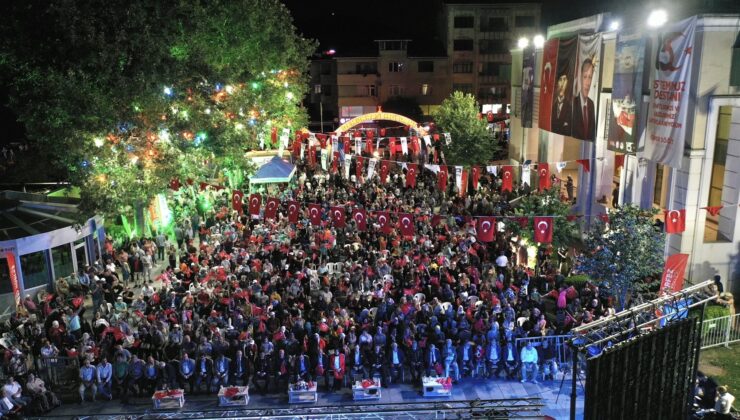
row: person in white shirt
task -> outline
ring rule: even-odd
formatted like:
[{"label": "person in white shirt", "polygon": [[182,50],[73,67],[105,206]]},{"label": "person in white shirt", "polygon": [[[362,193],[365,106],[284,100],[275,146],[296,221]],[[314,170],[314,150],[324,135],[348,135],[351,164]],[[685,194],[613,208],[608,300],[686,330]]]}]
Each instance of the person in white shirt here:
[{"label": "person in white shirt", "polygon": [[728,392],[727,386],[719,386],[717,389],[717,393],[715,407],[715,411],[720,414],[730,414],[735,398],[733,395]]},{"label": "person in white shirt", "polygon": [[528,372],[530,373],[531,381],[536,384],[538,383],[536,379],[538,368],[538,355],[537,351],[533,346],[531,340],[528,340],[527,344],[521,351],[520,358],[522,365],[522,378],[521,382],[523,383],[527,381]]},{"label": "person in white shirt", "polygon": [[3,388],[4,395],[12,401],[14,405],[25,406],[30,402],[30,399],[22,396],[22,389],[19,383],[15,381],[13,376],[9,376]]}]

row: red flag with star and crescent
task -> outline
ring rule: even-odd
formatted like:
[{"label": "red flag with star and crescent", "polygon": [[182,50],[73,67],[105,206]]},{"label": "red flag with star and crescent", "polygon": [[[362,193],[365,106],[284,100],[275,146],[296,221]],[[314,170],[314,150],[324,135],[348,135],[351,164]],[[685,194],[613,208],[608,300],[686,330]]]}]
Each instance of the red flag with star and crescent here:
[{"label": "red flag with star and crescent", "polygon": [[493,217],[477,217],[477,239],[481,242],[493,242],[495,235],[496,219]]},{"label": "red flag with star and crescent", "polygon": [[331,217],[332,221],[335,227],[339,228],[343,228],[346,226],[345,219],[345,211],[343,207],[338,206],[330,207]]},{"label": "red flag with star and crescent", "polygon": [[356,156],[356,177],[358,181],[362,179],[362,175],[364,167],[364,158],[360,156]]},{"label": "red flag with star and crescent", "polygon": [[535,242],[542,243],[551,243],[553,234],[553,225],[552,227],[553,219],[551,216],[546,216],[544,217],[534,217],[534,238]]},{"label": "red flag with star and crescent", "polygon": [[232,206],[234,210],[238,211],[240,215],[243,213],[243,200],[244,194],[242,191],[238,190],[233,190],[232,195]]},{"label": "red flag with star and crescent", "polygon": [[408,163],[407,166],[406,183],[406,187],[415,188],[416,184],[416,177],[418,169],[417,164],[412,163]]},{"label": "red flag with star and crescent", "polygon": [[366,211],[360,208],[356,208],[352,210],[352,218],[355,222],[359,231],[366,231],[367,227],[367,218]]},{"label": "red flag with star and crescent", "polygon": [[501,192],[508,191],[510,192],[513,191],[513,170],[512,166],[502,166],[502,170],[501,175],[502,179],[502,183]]},{"label": "red flag with star and crescent", "polygon": [[264,214],[266,219],[276,219],[279,206],[280,202],[278,198],[271,197],[267,199],[265,206]]},{"label": "red flag with star and crescent", "polygon": [[719,214],[720,210],[724,207],[721,205],[717,206],[712,206],[702,207],[702,209],[706,209],[709,214],[716,217]]},{"label": "red flag with star and crescent", "polygon": [[390,169],[388,161],[383,160],[382,162],[381,160],[380,170],[379,175],[380,173],[380,182],[382,183],[386,183],[387,181],[387,177]]},{"label": "red flag with star and crescent", "polygon": [[250,195],[249,200],[249,214],[254,217],[258,217],[260,212],[261,202],[261,195],[255,193]]},{"label": "red flag with star and crescent", "polygon": [[387,234],[391,232],[391,228],[389,215],[388,212],[379,212],[377,215],[377,220],[379,227],[379,229],[382,233]]},{"label": "red flag with star and crescent", "polygon": [[337,173],[338,169],[338,165],[340,158],[339,160],[340,155],[338,151],[334,151],[336,152],[333,152],[332,166],[332,173],[335,174]]},{"label": "red flag with star and crescent", "polygon": [[541,161],[538,165],[539,183],[539,191],[541,192],[551,188],[551,183],[549,169],[549,164]]},{"label": "red flag with star and crescent", "polygon": [[300,209],[299,204],[297,201],[289,201],[288,204],[288,220],[292,223],[297,223],[299,218]]},{"label": "red flag with star and crescent", "polygon": [[474,166],[471,168],[472,180],[472,186],[474,190],[477,190],[478,188],[480,176],[480,169],[478,166]]},{"label": "red flag with star and crescent", "polygon": [[321,206],[318,204],[310,204],[308,205],[309,217],[311,225],[317,226],[321,224]]},{"label": "red flag with star and crescent", "polygon": [[446,191],[447,186],[448,174],[447,168],[444,164],[439,166],[438,179],[438,188],[443,191]]},{"label": "red flag with star and crescent", "polygon": [[665,220],[665,233],[675,234],[679,233],[684,232],[686,227],[685,224],[686,212],[684,208],[680,210],[664,210]]},{"label": "red flag with star and crescent", "polygon": [[408,213],[402,213],[399,217],[399,225],[401,232],[402,236],[414,236],[414,226],[413,215]]}]

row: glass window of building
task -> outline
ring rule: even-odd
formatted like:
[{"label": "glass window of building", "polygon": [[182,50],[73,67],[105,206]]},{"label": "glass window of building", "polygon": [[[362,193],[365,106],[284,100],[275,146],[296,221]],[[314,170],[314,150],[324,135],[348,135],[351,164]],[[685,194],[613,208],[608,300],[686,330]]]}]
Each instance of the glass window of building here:
[{"label": "glass window of building", "polygon": [[[21,268],[23,275],[25,289],[28,289],[39,286],[47,285],[49,281],[49,273],[46,258],[43,251],[33,253],[20,256]],[[64,274],[64,276],[68,276],[72,272]]]},{"label": "glass window of building", "polygon": [[12,293],[12,288],[7,260],[4,256],[0,260],[0,294]]},{"label": "glass window of building", "polygon": [[74,271],[72,251],[69,244],[65,244],[51,249],[52,258],[55,277],[62,277],[70,275]]},{"label": "glass window of building", "polygon": [[515,19],[515,25],[517,28],[530,27],[534,27],[535,25],[535,17],[533,16],[516,16]]},{"label": "glass window of building", "polygon": [[389,62],[388,65],[388,71],[391,72],[400,72],[404,71],[404,63],[402,62]]},{"label": "glass window of building", "polygon": [[[728,150],[733,107],[725,106],[721,106],[719,112],[717,129],[713,157],[709,196],[707,206],[718,206],[722,205],[722,196],[725,183],[725,177],[726,161]],[[732,240],[732,235],[730,227],[731,223],[726,220],[721,224],[722,213],[715,216],[706,211],[705,223],[704,242],[728,242]]]},{"label": "glass window of building", "polygon": [[474,26],[474,17],[472,16],[455,16],[454,19],[454,28],[473,28]]},{"label": "glass window of building", "polygon": [[453,63],[453,73],[472,73],[473,66],[473,62],[457,62]]},{"label": "glass window of building", "polygon": [[489,17],[481,19],[480,27],[482,32],[504,32],[508,31],[508,27],[507,22],[505,17]]},{"label": "glass window of building", "polygon": [[377,63],[375,62],[359,62],[355,64],[355,72],[358,74],[372,74],[377,73]]},{"label": "glass window of building", "polygon": [[453,50],[456,51],[473,51],[473,47],[474,43],[472,39],[457,39],[453,41]]},{"label": "glass window of building", "polygon": [[418,64],[418,72],[433,72],[434,70],[434,61],[430,61],[426,60],[428,61],[419,61]]},{"label": "glass window of building", "polygon": [[403,96],[404,92],[404,87],[401,85],[391,85],[390,88],[390,96]]}]

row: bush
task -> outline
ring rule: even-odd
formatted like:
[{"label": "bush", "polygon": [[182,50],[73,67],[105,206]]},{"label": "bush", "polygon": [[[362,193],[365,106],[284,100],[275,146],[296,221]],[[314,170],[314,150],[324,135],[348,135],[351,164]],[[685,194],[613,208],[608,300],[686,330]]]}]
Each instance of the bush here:
[{"label": "bush", "polygon": [[565,280],[566,284],[576,287],[578,289],[580,289],[584,287],[586,283],[590,280],[589,276],[584,274],[580,274],[578,275],[574,275],[569,277]]},{"label": "bush", "polygon": [[708,305],[705,311],[704,318],[706,320],[723,317],[731,315],[730,308],[722,305]]}]

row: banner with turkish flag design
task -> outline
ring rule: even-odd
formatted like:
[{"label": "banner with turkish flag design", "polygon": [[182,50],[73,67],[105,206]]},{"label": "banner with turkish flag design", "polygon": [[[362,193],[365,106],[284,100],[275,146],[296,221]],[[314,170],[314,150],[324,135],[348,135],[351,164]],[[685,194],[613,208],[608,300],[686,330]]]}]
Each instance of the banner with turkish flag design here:
[{"label": "banner with turkish flag design", "polygon": [[481,242],[492,242],[495,236],[496,220],[494,217],[477,217],[477,239]]},{"label": "banner with turkish flag design", "polygon": [[271,142],[273,145],[273,146],[277,144],[277,129],[276,127],[272,127],[271,132]]},{"label": "banner with turkish flag design", "polygon": [[288,220],[292,223],[296,223],[298,222],[300,209],[299,204],[297,201],[289,201],[288,204]]},{"label": "banner with turkish flag design", "polygon": [[680,210],[664,210],[665,220],[665,232],[671,234],[675,234],[684,232],[686,227],[685,224],[686,212],[685,208]]},{"label": "banner with turkish flag design", "polygon": [[391,232],[391,227],[390,223],[389,214],[386,212],[379,212],[377,216],[377,221],[379,225],[379,229],[382,233],[387,234]]},{"label": "banner with turkish flag design", "polygon": [[408,213],[402,213],[399,217],[399,224],[401,231],[402,236],[414,236],[414,222],[413,215]]},{"label": "banner with turkish flag design", "polygon": [[416,184],[416,177],[418,169],[417,164],[412,163],[408,163],[407,165],[406,182],[406,187],[415,188]]},{"label": "banner with turkish flag design", "polygon": [[447,187],[448,173],[447,168],[444,164],[439,166],[438,179],[438,188],[443,191],[446,191]]},{"label": "banner with turkish flag design", "polygon": [[332,221],[335,227],[339,228],[343,228],[346,226],[345,219],[345,212],[344,208],[339,206],[335,206],[330,209]]},{"label": "banner with turkish flag design", "polygon": [[463,168],[462,170],[461,177],[461,183],[459,191],[459,195],[460,197],[464,197],[466,195],[468,186],[468,170]]},{"label": "banner with turkish flag design", "polygon": [[367,227],[367,218],[366,211],[360,208],[356,208],[352,210],[352,218],[355,222],[359,231],[366,231]]},{"label": "banner with turkish flag design", "polygon": [[535,242],[542,243],[551,243],[553,234],[553,217],[549,216],[544,217],[534,217],[534,238]]},{"label": "banner with turkish flag design", "polygon": [[366,139],[366,153],[371,156],[373,155],[374,150],[373,143],[372,139]]},{"label": "banner with turkish flag design", "polygon": [[267,199],[264,214],[266,219],[276,219],[277,215],[278,207],[279,209],[280,202],[278,198],[271,197]]},{"label": "banner with turkish flag design", "polygon": [[317,226],[321,224],[321,206],[318,204],[309,204],[308,206],[310,223],[314,226]]},{"label": "banner with turkish flag design", "polygon": [[338,169],[339,157],[340,155],[338,151],[334,151],[336,152],[333,152],[332,166],[332,173],[335,174],[337,173]]},{"label": "banner with turkish flag design", "polygon": [[382,183],[386,183],[387,181],[388,174],[390,169],[389,162],[385,160],[382,160],[380,166],[380,173],[379,171],[380,178],[380,182]]},{"label": "banner with turkish flag design", "polygon": [[244,193],[241,191],[237,190],[233,190],[232,195],[232,206],[234,210],[238,211],[240,215],[243,213],[243,201]]},{"label": "banner with turkish flag design", "polygon": [[478,188],[480,176],[480,169],[478,166],[474,166],[471,168],[472,180],[472,185],[474,190],[477,190]]},{"label": "banner with turkish flag design", "polygon": [[261,195],[255,193],[250,195],[249,202],[249,214],[253,217],[259,217],[260,210],[261,204]]},{"label": "banner with turkish flag design", "polygon": [[539,184],[539,191],[541,192],[551,188],[551,183],[549,169],[549,164],[541,162],[538,164]]},{"label": "banner with turkish flag design", "polygon": [[510,192],[513,191],[513,170],[512,166],[502,166],[501,176],[502,178],[502,183],[501,192],[508,191]]},{"label": "banner with turkish flag design", "polygon": [[310,146],[309,148],[308,157],[309,165],[313,168],[316,164],[316,150],[315,146]]},{"label": "banner with turkish flag design", "polygon": [[362,175],[364,167],[364,158],[360,156],[356,156],[356,177],[358,181],[362,179]]}]

